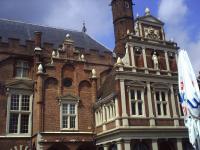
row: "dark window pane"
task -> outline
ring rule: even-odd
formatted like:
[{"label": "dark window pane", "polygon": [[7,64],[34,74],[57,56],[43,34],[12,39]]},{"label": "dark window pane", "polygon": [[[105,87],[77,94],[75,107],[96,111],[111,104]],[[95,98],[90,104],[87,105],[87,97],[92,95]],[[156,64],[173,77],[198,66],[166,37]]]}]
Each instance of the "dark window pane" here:
[{"label": "dark window pane", "polygon": [[76,117],[72,116],[70,118],[70,128],[75,128],[75,118]]},{"label": "dark window pane", "polygon": [[23,133],[28,133],[29,117],[29,115],[21,115],[21,128],[20,132]]},{"label": "dark window pane", "polygon": [[160,101],[160,97],[158,96],[160,96],[159,92],[156,92],[156,101]]},{"label": "dark window pane", "polygon": [[11,104],[10,109],[13,110],[19,110],[19,95],[11,95]]},{"label": "dark window pane", "polygon": [[136,107],[135,109],[136,105],[135,102],[132,102],[131,105],[132,111],[132,115],[136,115]]},{"label": "dark window pane", "polygon": [[11,112],[9,122],[9,133],[17,133],[18,123],[18,114],[12,114]]},{"label": "dark window pane", "polygon": [[141,91],[137,90],[137,100],[141,100]]},{"label": "dark window pane", "polygon": [[64,114],[68,114],[68,104],[63,104],[62,107],[62,113]]},{"label": "dark window pane", "polygon": [[135,94],[134,90],[131,90],[131,99],[135,99]]},{"label": "dark window pane", "polygon": [[30,100],[30,96],[28,95],[22,95],[22,99],[21,110],[25,111],[29,111]]},{"label": "dark window pane", "polygon": [[163,111],[164,115],[167,115],[167,105],[165,104],[163,104]]},{"label": "dark window pane", "polygon": [[63,116],[62,120],[62,124],[63,128],[68,128],[68,116]]},{"label": "dark window pane", "polygon": [[180,111],[181,114],[179,115],[184,116],[183,110],[181,104],[180,105],[180,109],[181,113]]},{"label": "dark window pane", "polygon": [[28,76],[29,69],[25,68],[23,70],[23,75],[21,76],[25,77],[29,77]]},{"label": "dark window pane", "polygon": [[157,107],[158,115],[161,115],[161,105],[159,104],[157,104]]},{"label": "dark window pane", "polygon": [[76,105],[72,104],[70,106],[70,114],[75,114],[75,106]]},{"label": "dark window pane", "polygon": [[16,70],[16,77],[22,77],[22,68],[17,67]]},{"label": "dark window pane", "polygon": [[142,115],[142,103],[138,103],[138,111],[139,115]]},{"label": "dark window pane", "polygon": [[162,101],[166,101],[165,98],[165,92],[161,92],[162,100]]}]

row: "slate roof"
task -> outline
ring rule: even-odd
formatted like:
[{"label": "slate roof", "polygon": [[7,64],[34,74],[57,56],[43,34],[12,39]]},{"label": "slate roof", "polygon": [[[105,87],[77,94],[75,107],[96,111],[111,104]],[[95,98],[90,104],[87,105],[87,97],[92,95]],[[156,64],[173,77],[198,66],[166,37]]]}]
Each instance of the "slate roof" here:
[{"label": "slate roof", "polygon": [[34,38],[34,31],[38,31],[42,32],[42,43],[45,42],[54,44],[54,48],[58,48],[58,46],[62,44],[66,34],[70,34],[71,38],[75,43],[75,47],[83,48],[88,50],[89,49],[97,50],[100,52],[112,52],[106,48],[102,45],[93,39],[88,35],[86,33],[73,30],[61,29],[50,27],[38,25],[35,25],[27,23],[15,21],[8,20],[4,19],[0,19],[0,38],[1,36],[3,42],[7,42],[9,38],[13,38],[20,39],[20,44],[25,45],[26,40],[33,40]]}]

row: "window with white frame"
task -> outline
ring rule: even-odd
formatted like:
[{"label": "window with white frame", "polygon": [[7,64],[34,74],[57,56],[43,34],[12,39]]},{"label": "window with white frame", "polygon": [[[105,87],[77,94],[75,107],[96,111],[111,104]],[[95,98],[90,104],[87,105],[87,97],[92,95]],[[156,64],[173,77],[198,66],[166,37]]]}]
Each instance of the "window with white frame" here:
[{"label": "window with white frame", "polygon": [[31,124],[32,106],[32,97],[31,95],[21,94],[11,94],[9,95],[8,104],[8,120],[7,124],[8,134],[30,134]]},{"label": "window with white frame", "polygon": [[16,64],[16,77],[25,78],[23,77],[28,77],[29,69],[29,63],[26,61],[19,60],[21,61],[17,61]]},{"label": "window with white frame", "polygon": [[169,114],[168,98],[168,96],[167,91],[155,91],[155,98],[156,102],[157,114],[158,116],[162,116],[167,117]]},{"label": "window with white frame", "polygon": [[66,129],[70,130],[77,129],[78,124],[77,123],[78,118],[77,113],[77,103],[62,102],[61,107],[61,127],[62,129]]},{"label": "window with white frame", "polygon": [[144,99],[144,90],[142,89],[130,89],[129,94],[130,103],[131,109],[131,115],[138,116],[144,116],[145,114]]}]

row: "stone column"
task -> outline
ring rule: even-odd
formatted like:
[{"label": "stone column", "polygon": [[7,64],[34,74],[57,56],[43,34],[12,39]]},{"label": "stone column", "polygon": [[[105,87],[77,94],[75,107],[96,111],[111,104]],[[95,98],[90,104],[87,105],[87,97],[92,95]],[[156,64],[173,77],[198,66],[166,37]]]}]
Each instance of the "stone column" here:
[{"label": "stone column", "polygon": [[147,64],[146,54],[145,47],[142,48],[143,59],[144,63],[145,73],[148,73],[148,69]]},{"label": "stone column", "polygon": [[174,93],[173,85],[170,85],[170,94],[172,107],[173,115],[174,120],[175,118],[174,123],[174,125],[177,126],[179,126],[179,121],[177,120],[178,116],[176,106],[175,100]]},{"label": "stone column", "polygon": [[123,142],[119,141],[117,143],[117,150],[122,150],[122,143]]},{"label": "stone column", "polygon": [[183,150],[182,139],[177,139],[177,150]]},{"label": "stone column", "polygon": [[147,97],[149,112],[150,122],[150,126],[155,126],[155,123],[153,111],[153,107],[151,95],[151,89],[150,84],[151,83],[147,82]]},{"label": "stone column", "polygon": [[136,72],[135,66],[136,68],[135,63],[135,55],[133,47],[134,46],[130,46],[131,56],[131,61],[132,59],[131,63],[132,61],[132,67],[133,67],[132,71],[135,72]]},{"label": "stone column", "polygon": [[[124,80],[120,80],[120,87],[121,97],[122,111],[122,117],[128,117],[127,113],[126,102],[125,91],[126,93],[125,89]],[[123,118],[122,121],[123,126],[128,126],[128,119],[127,118]]]},{"label": "stone column", "polygon": [[119,107],[117,98],[116,97],[114,103],[115,101],[115,112],[116,110],[115,114],[116,112],[116,117],[117,119],[115,121],[116,127],[120,126],[120,122],[118,118],[119,118]]},{"label": "stone column", "polygon": [[[169,61],[168,56],[168,54],[166,50],[165,53],[165,58],[167,69],[167,71],[170,71]],[[172,73],[168,72],[168,75],[171,76],[171,74]]]},{"label": "stone column", "polygon": [[103,147],[104,150],[108,150],[109,146],[110,145],[104,144]]},{"label": "stone column", "polygon": [[124,140],[124,149],[127,150],[131,150],[130,140]]},{"label": "stone column", "polygon": [[157,139],[152,139],[152,149],[154,150],[158,150],[158,146]]}]

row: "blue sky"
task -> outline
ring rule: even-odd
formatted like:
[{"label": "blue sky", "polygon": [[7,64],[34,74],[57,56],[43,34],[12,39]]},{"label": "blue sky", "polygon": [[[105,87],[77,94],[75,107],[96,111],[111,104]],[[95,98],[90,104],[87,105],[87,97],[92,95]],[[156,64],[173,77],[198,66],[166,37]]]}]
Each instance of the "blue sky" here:
[{"label": "blue sky", "polygon": [[[114,36],[113,30],[111,8],[108,4],[112,1],[110,0],[44,0],[0,0],[0,18],[15,20],[37,24],[57,27],[62,28],[73,29],[81,31],[83,21],[86,21],[87,33],[101,43],[112,50],[114,46]],[[136,0],[132,1],[136,4],[134,7],[134,14],[139,13],[140,16],[144,15],[144,8],[149,7],[152,15],[161,19],[165,24],[165,30],[167,38],[169,39],[173,38],[178,44],[182,48],[187,50],[192,61],[193,66],[196,72],[200,71],[200,58],[199,60],[200,52],[200,14],[199,10],[200,2],[199,0]]]}]

